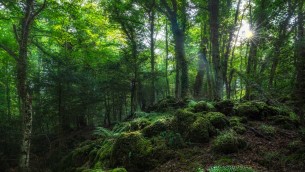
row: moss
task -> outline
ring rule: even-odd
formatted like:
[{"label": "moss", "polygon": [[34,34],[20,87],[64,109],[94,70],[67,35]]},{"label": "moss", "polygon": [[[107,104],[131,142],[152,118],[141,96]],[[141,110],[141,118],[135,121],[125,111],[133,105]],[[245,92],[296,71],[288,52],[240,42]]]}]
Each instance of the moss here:
[{"label": "moss", "polygon": [[259,130],[265,135],[270,136],[274,136],[276,132],[275,128],[272,126],[267,125],[263,124],[259,126]]},{"label": "moss", "polygon": [[196,143],[208,142],[211,135],[212,135],[215,133],[215,129],[207,118],[199,117],[191,126],[188,136],[189,140]]},{"label": "moss", "polygon": [[250,167],[242,166],[216,166],[209,168],[208,171],[211,172],[255,172],[255,170]]},{"label": "moss", "polygon": [[111,156],[111,166],[114,167],[121,166],[125,167],[128,171],[145,171],[142,169],[147,169],[149,164],[148,160],[148,156],[149,156],[152,150],[152,148],[151,143],[142,136],[141,133],[137,132],[132,132],[130,133],[125,133],[120,136],[116,141],[113,146],[113,150]]},{"label": "moss", "polygon": [[212,144],[212,148],[215,152],[227,154],[232,153],[238,152],[239,150],[244,148],[246,147],[246,143],[244,140],[237,136],[237,135],[233,130],[229,130],[224,132],[223,132],[218,136],[216,138],[213,142]]},{"label": "moss", "polygon": [[220,101],[215,104],[215,108],[218,109],[216,110],[226,115],[233,115],[234,111],[234,102],[230,100],[223,100],[225,101]]},{"label": "moss", "polygon": [[241,116],[245,116],[251,119],[256,120],[261,120],[262,118],[262,116],[261,116],[259,108],[253,103],[251,102],[245,102],[247,103],[242,103],[237,106],[236,109],[236,115]]},{"label": "moss", "polygon": [[229,124],[229,122],[224,114],[223,114],[219,112],[210,112],[206,114],[206,116],[214,127],[218,129],[222,129],[226,128]]},{"label": "moss", "polygon": [[218,165],[229,165],[233,163],[233,159],[230,157],[225,156],[223,157],[222,157],[215,161],[215,164]]},{"label": "moss", "polygon": [[167,122],[161,121],[156,121],[156,122],[146,127],[142,130],[143,135],[146,137],[150,137],[155,136],[159,134],[164,131],[166,131],[168,127],[166,123]]},{"label": "moss", "polygon": [[197,117],[197,115],[191,112],[190,112],[183,110],[179,110],[175,113],[175,117],[171,124],[173,129],[174,130],[182,134],[182,135],[186,135],[189,130],[190,130],[190,126],[193,124]]},{"label": "moss", "polygon": [[160,134],[161,137],[165,139],[165,142],[167,147],[175,149],[184,147],[185,145],[185,144],[184,140],[180,134],[181,133],[177,133],[172,131],[165,131]]},{"label": "moss", "polygon": [[151,124],[151,123],[148,119],[144,118],[140,118],[136,119],[131,122],[130,123],[130,129],[131,131],[135,131],[140,130]]},{"label": "moss", "polygon": [[110,172],[126,172],[128,171],[124,168],[116,168],[109,171]]},{"label": "moss", "polygon": [[282,128],[289,129],[296,129],[299,125],[298,121],[297,121],[293,119],[289,117],[291,116],[287,116],[280,115],[276,116],[268,117],[268,120],[270,120],[272,124],[281,126]]},{"label": "moss", "polygon": [[194,111],[195,113],[200,112],[205,112],[214,111],[215,109],[215,107],[210,103],[205,101],[201,101],[197,103],[194,107]]}]

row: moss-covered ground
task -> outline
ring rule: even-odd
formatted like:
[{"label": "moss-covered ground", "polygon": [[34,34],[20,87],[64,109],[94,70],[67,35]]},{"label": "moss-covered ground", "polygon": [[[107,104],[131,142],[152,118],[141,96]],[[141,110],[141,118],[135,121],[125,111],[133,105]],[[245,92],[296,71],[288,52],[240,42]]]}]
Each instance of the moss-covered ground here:
[{"label": "moss-covered ground", "polygon": [[177,105],[172,101],[163,101],[160,105],[155,105],[155,109],[151,108],[149,113],[142,112],[137,114],[135,119],[115,125],[112,129],[97,128],[92,132],[93,137],[80,144],[73,150],[62,158],[55,170],[62,171],[76,171],[93,172],[97,171],[122,172],[128,171],[133,172],[151,171],[156,172],[171,172],[234,171],[305,171],[305,138],[305,130],[300,128],[297,116],[287,108],[267,105],[263,102],[255,102],[235,103],[230,101],[216,102],[186,102],[176,109],[168,106]]}]

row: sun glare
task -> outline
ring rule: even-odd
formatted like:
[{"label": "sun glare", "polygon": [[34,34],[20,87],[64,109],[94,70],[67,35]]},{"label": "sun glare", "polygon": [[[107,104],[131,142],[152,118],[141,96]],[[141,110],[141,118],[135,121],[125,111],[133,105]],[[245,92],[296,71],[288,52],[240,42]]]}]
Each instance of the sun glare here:
[{"label": "sun glare", "polygon": [[252,31],[249,29],[248,28],[245,32],[245,37],[246,39],[250,39],[254,36],[253,31]]}]

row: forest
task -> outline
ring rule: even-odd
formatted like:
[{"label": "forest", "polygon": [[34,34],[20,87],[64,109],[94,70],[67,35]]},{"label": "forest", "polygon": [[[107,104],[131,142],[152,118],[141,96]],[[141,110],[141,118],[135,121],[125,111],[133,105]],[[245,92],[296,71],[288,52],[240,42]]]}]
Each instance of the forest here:
[{"label": "forest", "polygon": [[271,171],[305,171],[305,0],[0,0],[0,171],[9,172],[142,172],[248,172]]}]

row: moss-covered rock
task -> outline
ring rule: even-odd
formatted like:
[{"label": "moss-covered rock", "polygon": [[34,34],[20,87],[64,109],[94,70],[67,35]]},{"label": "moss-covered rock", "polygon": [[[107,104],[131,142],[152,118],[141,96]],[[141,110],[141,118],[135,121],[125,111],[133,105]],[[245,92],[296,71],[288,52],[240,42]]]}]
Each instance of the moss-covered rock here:
[{"label": "moss-covered rock", "polygon": [[135,171],[135,172],[147,170],[149,165],[149,160],[148,158],[151,153],[152,149],[151,143],[142,136],[141,133],[137,132],[132,132],[130,133],[125,133],[120,136],[116,141],[113,146],[113,150],[111,156],[111,166],[114,167],[124,167],[129,171]]},{"label": "moss-covered rock", "polygon": [[126,172],[128,171],[124,168],[116,168],[109,171],[110,172]]},{"label": "moss-covered rock", "polygon": [[268,125],[263,124],[261,125],[260,125],[258,129],[261,130],[259,131],[265,135],[270,136],[274,136],[276,132],[275,127]]},{"label": "moss-covered rock", "polygon": [[212,144],[212,148],[215,152],[220,153],[226,154],[238,152],[241,148],[242,149],[246,147],[246,142],[241,138],[232,130],[228,130],[228,131],[223,132],[215,138],[215,139]]},{"label": "moss-covered rock", "polygon": [[215,104],[215,106],[216,110],[226,115],[233,115],[234,111],[234,102],[230,100],[223,100],[225,101],[220,101]]},{"label": "moss-covered rock", "polygon": [[206,114],[206,116],[213,126],[218,129],[222,129],[226,128],[229,124],[229,122],[224,114],[223,114],[219,112],[210,112]]},{"label": "moss-covered rock", "polygon": [[214,111],[215,109],[215,107],[210,103],[205,101],[202,101],[198,102],[194,107],[193,106],[194,110],[195,113],[200,112],[207,112]]},{"label": "moss-covered rock", "polygon": [[182,135],[186,135],[189,130],[190,130],[190,126],[194,123],[197,118],[197,115],[191,112],[183,110],[178,110],[175,114],[175,118],[173,120],[171,124],[172,125],[171,128],[176,131],[182,134]]},{"label": "moss-covered rock", "polygon": [[215,129],[207,118],[201,117],[199,117],[191,126],[190,130],[188,134],[188,139],[189,137],[190,141],[197,143],[201,143],[208,142],[211,136],[215,133]]},{"label": "moss-covered rock", "polygon": [[150,137],[155,136],[159,134],[164,131],[166,131],[168,127],[166,122],[164,121],[156,121],[156,122],[146,127],[142,130],[143,135],[146,137]]},{"label": "moss-covered rock", "polygon": [[279,116],[274,116],[268,117],[268,119],[272,124],[277,125],[283,128],[288,129],[295,129],[299,126],[299,122],[297,120],[293,119],[289,116],[277,115]]},{"label": "moss-covered rock", "polygon": [[237,106],[235,110],[236,114],[236,115],[241,116],[245,116],[251,119],[256,120],[261,120],[262,118],[262,116],[261,116],[259,108],[253,103],[251,102],[245,102],[247,103],[242,103]]},{"label": "moss-covered rock", "polygon": [[130,122],[130,129],[131,131],[135,131],[140,130],[151,124],[151,123],[148,119],[144,118],[139,118],[137,119],[136,119]]},{"label": "moss-covered rock", "polygon": [[184,139],[182,138],[181,134],[173,131],[166,131],[161,133],[160,132],[160,136],[165,140],[165,143],[167,147],[172,149],[183,148],[185,145]]},{"label": "moss-covered rock", "polygon": [[244,134],[246,132],[245,123],[247,123],[247,119],[244,117],[243,117],[234,116],[229,119],[229,123],[232,128],[236,133],[240,134]]}]

